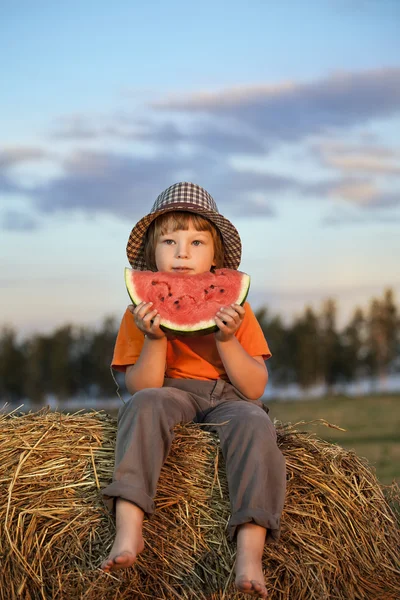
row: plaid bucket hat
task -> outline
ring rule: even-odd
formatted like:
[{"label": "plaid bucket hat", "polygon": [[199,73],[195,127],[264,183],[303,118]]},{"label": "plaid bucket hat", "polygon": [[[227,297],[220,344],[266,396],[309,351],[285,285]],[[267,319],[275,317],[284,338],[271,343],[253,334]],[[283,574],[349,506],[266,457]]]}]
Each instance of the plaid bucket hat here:
[{"label": "plaid bucket hat", "polygon": [[148,270],[144,256],[145,238],[148,227],[157,217],[168,212],[177,211],[183,211],[195,213],[203,216],[210,220],[218,229],[222,237],[224,248],[224,268],[238,269],[241,258],[241,240],[237,230],[230,221],[220,214],[213,198],[206,190],[196,184],[185,182],[181,182],[172,185],[162,192],[157,198],[149,214],[143,217],[132,229],[126,248],[128,260],[132,267],[137,270]]}]

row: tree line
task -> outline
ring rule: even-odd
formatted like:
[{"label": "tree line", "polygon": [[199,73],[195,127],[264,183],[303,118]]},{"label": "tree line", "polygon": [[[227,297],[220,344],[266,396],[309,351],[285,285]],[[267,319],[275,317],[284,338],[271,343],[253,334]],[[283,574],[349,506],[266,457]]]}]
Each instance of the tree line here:
[{"label": "tree line", "polygon": [[[383,378],[391,371],[400,370],[400,318],[393,291],[390,287],[383,293],[383,297],[372,299],[367,309],[356,308],[348,324],[339,331],[337,324],[337,307],[334,300],[328,298],[318,312],[309,306],[289,324],[285,324],[281,316],[271,314],[265,307],[257,311],[256,315],[274,356],[268,362],[271,381],[277,386],[295,383],[305,389],[317,384],[325,384],[328,389],[339,383],[348,383],[364,377]],[[47,335],[35,334],[21,341],[12,327],[6,325],[0,332],[0,401],[5,402],[15,402],[29,398],[33,403],[42,404],[50,394],[61,401],[79,395],[87,395],[93,397],[109,397],[115,395],[116,385],[110,373],[110,364],[119,323],[114,318],[106,318],[99,330],[68,324]],[[122,384],[124,378],[117,374],[118,383]]]}]

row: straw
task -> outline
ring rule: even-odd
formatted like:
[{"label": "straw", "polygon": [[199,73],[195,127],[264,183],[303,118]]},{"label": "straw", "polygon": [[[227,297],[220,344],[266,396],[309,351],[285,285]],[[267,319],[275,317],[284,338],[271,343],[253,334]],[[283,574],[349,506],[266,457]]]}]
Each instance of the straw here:
[{"label": "straw", "polygon": [[[112,478],[116,429],[116,420],[101,412],[66,414],[45,410],[35,413],[22,414],[15,412],[0,417],[0,600],[78,600],[187,599],[214,600],[247,598],[234,589],[235,544],[227,542],[226,531],[230,511],[225,472],[217,438],[194,424],[178,426],[170,455],[162,470],[156,500],[156,514],[144,523],[145,548],[133,568],[109,574],[100,571],[99,566],[111,548],[115,532],[113,519],[103,504],[100,491]],[[357,600],[374,599],[395,600],[400,598],[400,567],[399,488],[394,485],[385,494],[369,464],[354,453],[298,430],[299,425],[277,424],[278,441],[287,461],[288,483],[287,498],[282,520],[281,541],[265,547],[263,566],[271,600]]]}]

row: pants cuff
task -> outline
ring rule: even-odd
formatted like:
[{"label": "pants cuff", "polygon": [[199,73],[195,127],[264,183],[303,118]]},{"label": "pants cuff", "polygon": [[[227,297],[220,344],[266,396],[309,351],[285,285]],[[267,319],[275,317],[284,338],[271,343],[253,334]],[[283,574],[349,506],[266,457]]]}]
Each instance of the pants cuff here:
[{"label": "pants cuff", "polygon": [[115,502],[118,497],[133,503],[143,510],[145,514],[150,515],[154,513],[155,507],[154,503],[151,497],[146,494],[142,489],[120,481],[114,481],[101,491],[104,502],[111,512],[115,512]]},{"label": "pants cuff", "polygon": [[267,512],[261,509],[245,509],[239,511],[232,515],[229,521],[227,532],[230,540],[233,541],[237,532],[237,527],[245,523],[254,523],[266,529],[267,531],[266,538],[266,542],[276,541],[279,540],[280,534],[280,517]]}]

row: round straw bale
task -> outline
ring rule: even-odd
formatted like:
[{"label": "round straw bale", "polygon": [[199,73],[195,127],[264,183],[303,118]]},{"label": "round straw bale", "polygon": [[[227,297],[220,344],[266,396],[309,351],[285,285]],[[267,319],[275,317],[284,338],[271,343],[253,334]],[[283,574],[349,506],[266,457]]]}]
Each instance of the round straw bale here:
[{"label": "round straw bale", "polygon": [[[233,590],[235,545],[227,542],[226,529],[229,513],[227,483],[216,437],[193,424],[177,426],[170,455],[161,473],[154,516],[144,523],[145,549],[133,568],[107,575],[99,567],[111,547],[114,535],[114,521],[102,502],[100,489],[108,484],[112,476],[116,428],[116,420],[99,412],[68,414],[41,410],[37,413],[0,415],[0,600],[75,600],[189,599],[214,600],[246,598]],[[263,563],[271,600],[346,600],[371,599],[398,600],[400,596],[400,530],[396,514],[368,464],[353,453],[297,430],[292,425],[278,426],[278,442],[287,460],[288,487],[280,541],[265,547]],[[399,502],[398,489],[392,487],[392,503]]]}]

